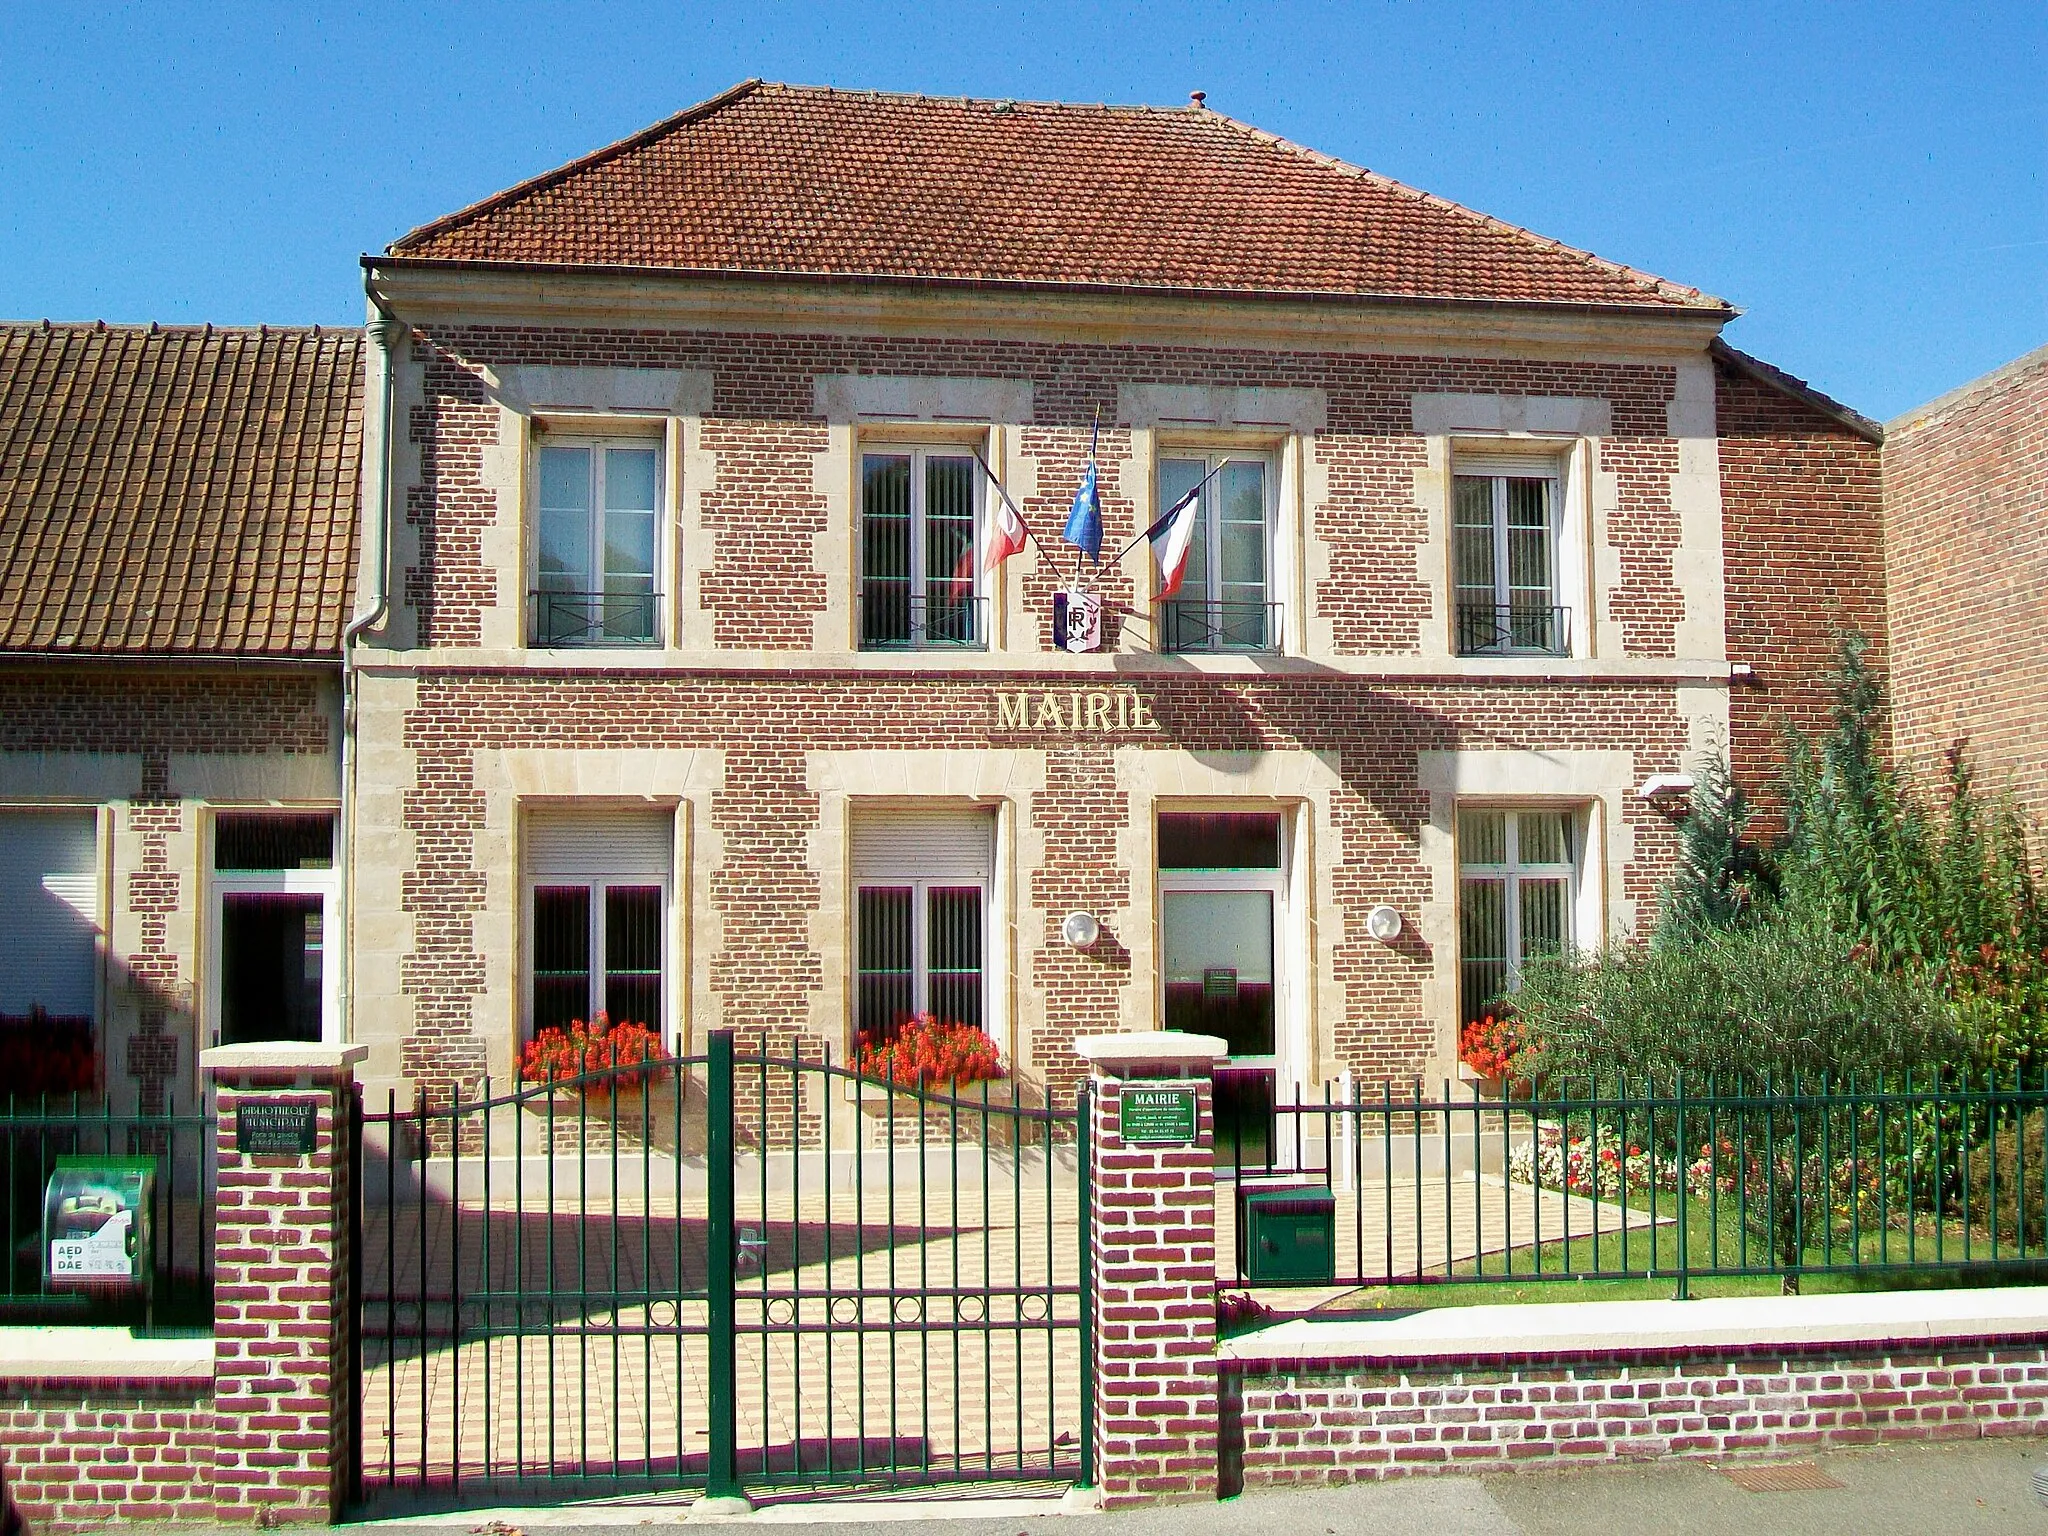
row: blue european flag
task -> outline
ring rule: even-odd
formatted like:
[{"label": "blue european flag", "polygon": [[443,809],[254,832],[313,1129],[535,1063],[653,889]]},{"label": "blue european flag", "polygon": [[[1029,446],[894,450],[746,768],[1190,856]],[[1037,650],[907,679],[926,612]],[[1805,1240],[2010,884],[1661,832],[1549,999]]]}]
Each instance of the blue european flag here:
[{"label": "blue european flag", "polygon": [[1073,501],[1063,532],[1063,539],[1088,555],[1091,560],[1099,564],[1103,530],[1096,464],[1091,456],[1082,482]]}]

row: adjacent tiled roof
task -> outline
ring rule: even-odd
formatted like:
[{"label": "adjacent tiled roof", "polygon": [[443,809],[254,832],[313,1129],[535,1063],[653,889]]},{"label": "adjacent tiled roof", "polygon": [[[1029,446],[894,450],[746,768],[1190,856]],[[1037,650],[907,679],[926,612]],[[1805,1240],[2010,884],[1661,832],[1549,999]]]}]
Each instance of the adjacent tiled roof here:
[{"label": "adjacent tiled roof", "polygon": [[0,324],[0,652],[306,657],[337,656],[352,590],[360,450],[361,333],[299,328],[231,329],[44,324]]},{"label": "adjacent tiled roof", "polygon": [[1724,301],[1585,253],[1288,142],[1200,106],[1153,108],[901,96],[750,81],[633,136],[406,235],[389,248],[394,256],[457,261],[1240,292],[1311,293],[1727,311]]},{"label": "adjacent tiled roof", "polygon": [[1714,357],[1764,384],[1801,400],[1873,443],[1882,443],[1887,431],[1885,426],[1829,396],[1808,382],[1728,344],[1724,338],[1717,337],[1708,348]]}]

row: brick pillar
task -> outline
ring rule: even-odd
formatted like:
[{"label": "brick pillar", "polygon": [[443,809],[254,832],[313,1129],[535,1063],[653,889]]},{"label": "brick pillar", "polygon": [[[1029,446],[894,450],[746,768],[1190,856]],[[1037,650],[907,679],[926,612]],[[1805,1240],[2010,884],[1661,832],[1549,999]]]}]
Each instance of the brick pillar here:
[{"label": "brick pillar", "polygon": [[[212,1080],[218,1123],[215,1234],[215,1497],[217,1518],[233,1523],[331,1522],[339,1517],[354,1458],[348,1245],[352,1198],[349,1138],[354,1066],[368,1054],[365,1047],[281,1043],[213,1048],[202,1053],[201,1064]],[[264,1129],[276,1136],[294,1108],[311,1106],[314,1124],[312,1152],[238,1150],[238,1131],[244,1105],[268,1108]]]},{"label": "brick pillar", "polygon": [[[1212,1071],[1227,1049],[1214,1037],[1157,1032],[1081,1038],[1074,1045],[1091,1071],[1090,1168],[1095,1473],[1103,1508],[1216,1498],[1218,1489],[1219,1404],[1217,1371]],[[1193,1100],[1192,1138],[1171,1139],[1176,1111],[1186,1097]]]}]

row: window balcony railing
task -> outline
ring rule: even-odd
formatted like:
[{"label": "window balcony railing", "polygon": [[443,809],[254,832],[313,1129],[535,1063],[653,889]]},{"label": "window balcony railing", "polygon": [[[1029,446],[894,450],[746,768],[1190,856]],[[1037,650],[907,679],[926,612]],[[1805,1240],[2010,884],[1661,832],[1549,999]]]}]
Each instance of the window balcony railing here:
[{"label": "window balcony railing", "polygon": [[1522,654],[1564,656],[1570,654],[1569,608],[1561,606],[1538,606],[1460,603],[1456,606],[1457,652],[1461,655],[1503,655]]},{"label": "window balcony railing", "polygon": [[988,599],[974,596],[918,595],[892,583],[868,581],[858,601],[857,630],[861,650],[875,651],[982,650],[988,646]]},{"label": "window balcony railing", "polygon": [[1166,602],[1160,605],[1159,649],[1166,652],[1271,652],[1279,650],[1282,642],[1282,605],[1277,603],[1192,600]]},{"label": "window balcony railing", "polygon": [[661,598],[658,592],[621,594],[597,592],[536,591],[529,593],[531,644],[540,647],[602,647],[645,646],[658,644],[657,615]]}]

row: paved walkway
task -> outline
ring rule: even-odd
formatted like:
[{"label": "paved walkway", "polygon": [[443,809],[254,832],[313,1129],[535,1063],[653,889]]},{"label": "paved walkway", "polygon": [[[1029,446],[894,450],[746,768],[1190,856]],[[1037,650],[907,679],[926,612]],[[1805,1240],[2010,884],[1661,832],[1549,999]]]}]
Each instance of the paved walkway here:
[{"label": "paved walkway", "polygon": [[[974,1474],[1060,1475],[1076,1468],[1080,1409],[1078,1202],[1067,1150],[1047,1169],[1044,1150],[970,1147],[923,1156],[894,1179],[738,1180],[737,1415],[743,1466],[762,1473],[859,1469]],[[518,1178],[467,1171],[460,1200],[430,1196],[365,1214],[365,1462],[371,1487],[470,1479],[603,1477],[685,1482],[701,1477],[708,1407],[705,1203],[685,1167],[663,1153],[627,1157],[522,1170]],[[1338,1194],[1339,1273],[1416,1274],[1561,1235],[1621,1228],[1620,1209],[1481,1176],[1368,1185]],[[1234,1280],[1234,1196],[1219,1189],[1219,1279]],[[1279,1305],[1305,1310],[1351,1287],[1271,1294]]]}]

